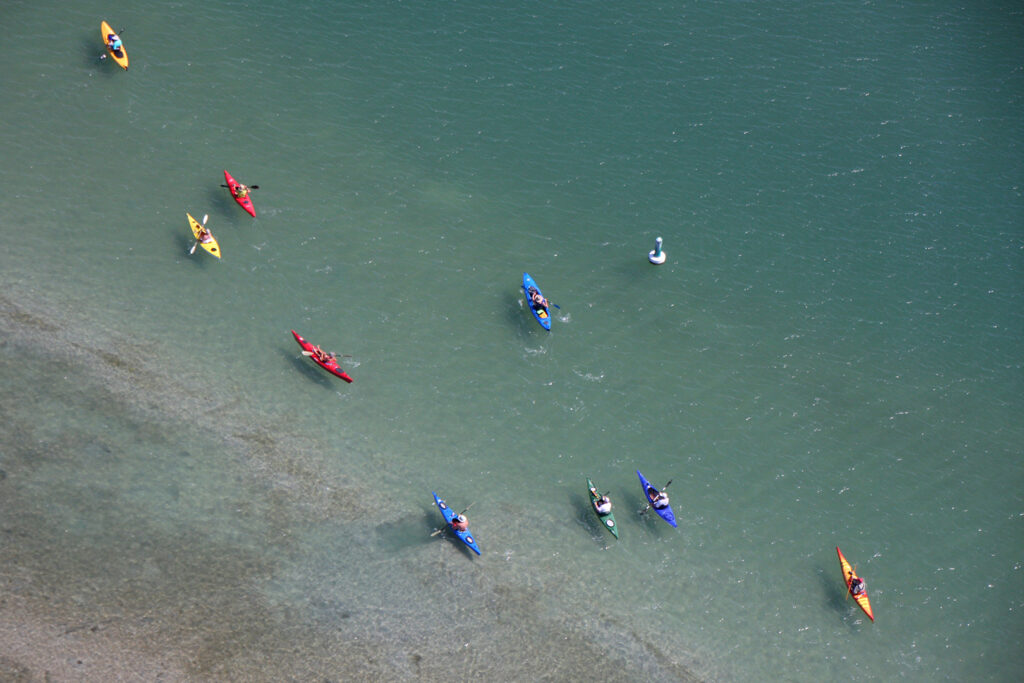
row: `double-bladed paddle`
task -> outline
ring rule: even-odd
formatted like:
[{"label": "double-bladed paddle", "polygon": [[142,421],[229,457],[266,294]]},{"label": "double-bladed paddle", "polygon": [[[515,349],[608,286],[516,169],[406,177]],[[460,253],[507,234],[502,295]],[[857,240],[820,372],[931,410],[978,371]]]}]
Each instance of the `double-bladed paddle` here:
[{"label": "double-bladed paddle", "polygon": [[[189,251],[189,255],[194,254],[195,251],[200,242],[198,237],[195,242]],[[205,225],[208,219],[208,214],[204,214],[202,223],[202,227],[205,228]]]}]

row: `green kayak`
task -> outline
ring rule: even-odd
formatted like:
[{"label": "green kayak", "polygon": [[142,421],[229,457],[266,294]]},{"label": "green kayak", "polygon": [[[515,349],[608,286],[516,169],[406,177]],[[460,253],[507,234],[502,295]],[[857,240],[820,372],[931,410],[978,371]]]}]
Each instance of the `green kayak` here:
[{"label": "green kayak", "polygon": [[618,531],[613,512],[601,513],[597,511],[597,502],[602,494],[596,488],[590,478],[587,478],[587,483],[590,499],[591,506],[603,526],[612,534],[617,538],[619,537]]}]

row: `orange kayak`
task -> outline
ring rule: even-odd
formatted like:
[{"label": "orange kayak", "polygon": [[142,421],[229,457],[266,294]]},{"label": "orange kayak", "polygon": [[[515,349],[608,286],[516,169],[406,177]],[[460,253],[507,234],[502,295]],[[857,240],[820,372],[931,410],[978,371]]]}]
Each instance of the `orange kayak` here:
[{"label": "orange kayak", "polygon": [[101,21],[101,36],[109,54],[118,65],[127,71],[129,62],[125,48],[122,46],[119,50],[115,51],[111,49],[107,40],[108,36],[115,33],[111,27],[106,21]]},{"label": "orange kayak", "polygon": [[866,590],[857,595],[853,595],[850,587],[853,578],[859,578],[837,545],[836,549],[847,589],[850,594],[873,623],[873,613]]}]

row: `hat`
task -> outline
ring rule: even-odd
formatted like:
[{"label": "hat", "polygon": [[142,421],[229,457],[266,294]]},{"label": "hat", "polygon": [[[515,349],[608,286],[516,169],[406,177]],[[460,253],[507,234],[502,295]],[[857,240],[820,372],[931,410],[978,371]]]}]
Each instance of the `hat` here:
[{"label": "hat", "polygon": [[462,523],[464,523],[468,520],[464,514],[460,514],[457,516],[457,520]]}]

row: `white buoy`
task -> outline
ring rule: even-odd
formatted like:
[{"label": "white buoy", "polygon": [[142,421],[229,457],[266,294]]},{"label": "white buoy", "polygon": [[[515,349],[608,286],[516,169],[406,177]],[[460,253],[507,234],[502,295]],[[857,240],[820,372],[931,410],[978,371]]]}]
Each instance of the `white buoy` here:
[{"label": "white buoy", "polygon": [[665,252],[662,249],[663,242],[662,237],[656,237],[655,249],[649,252],[649,260],[651,264],[660,265],[665,263],[667,257]]}]

